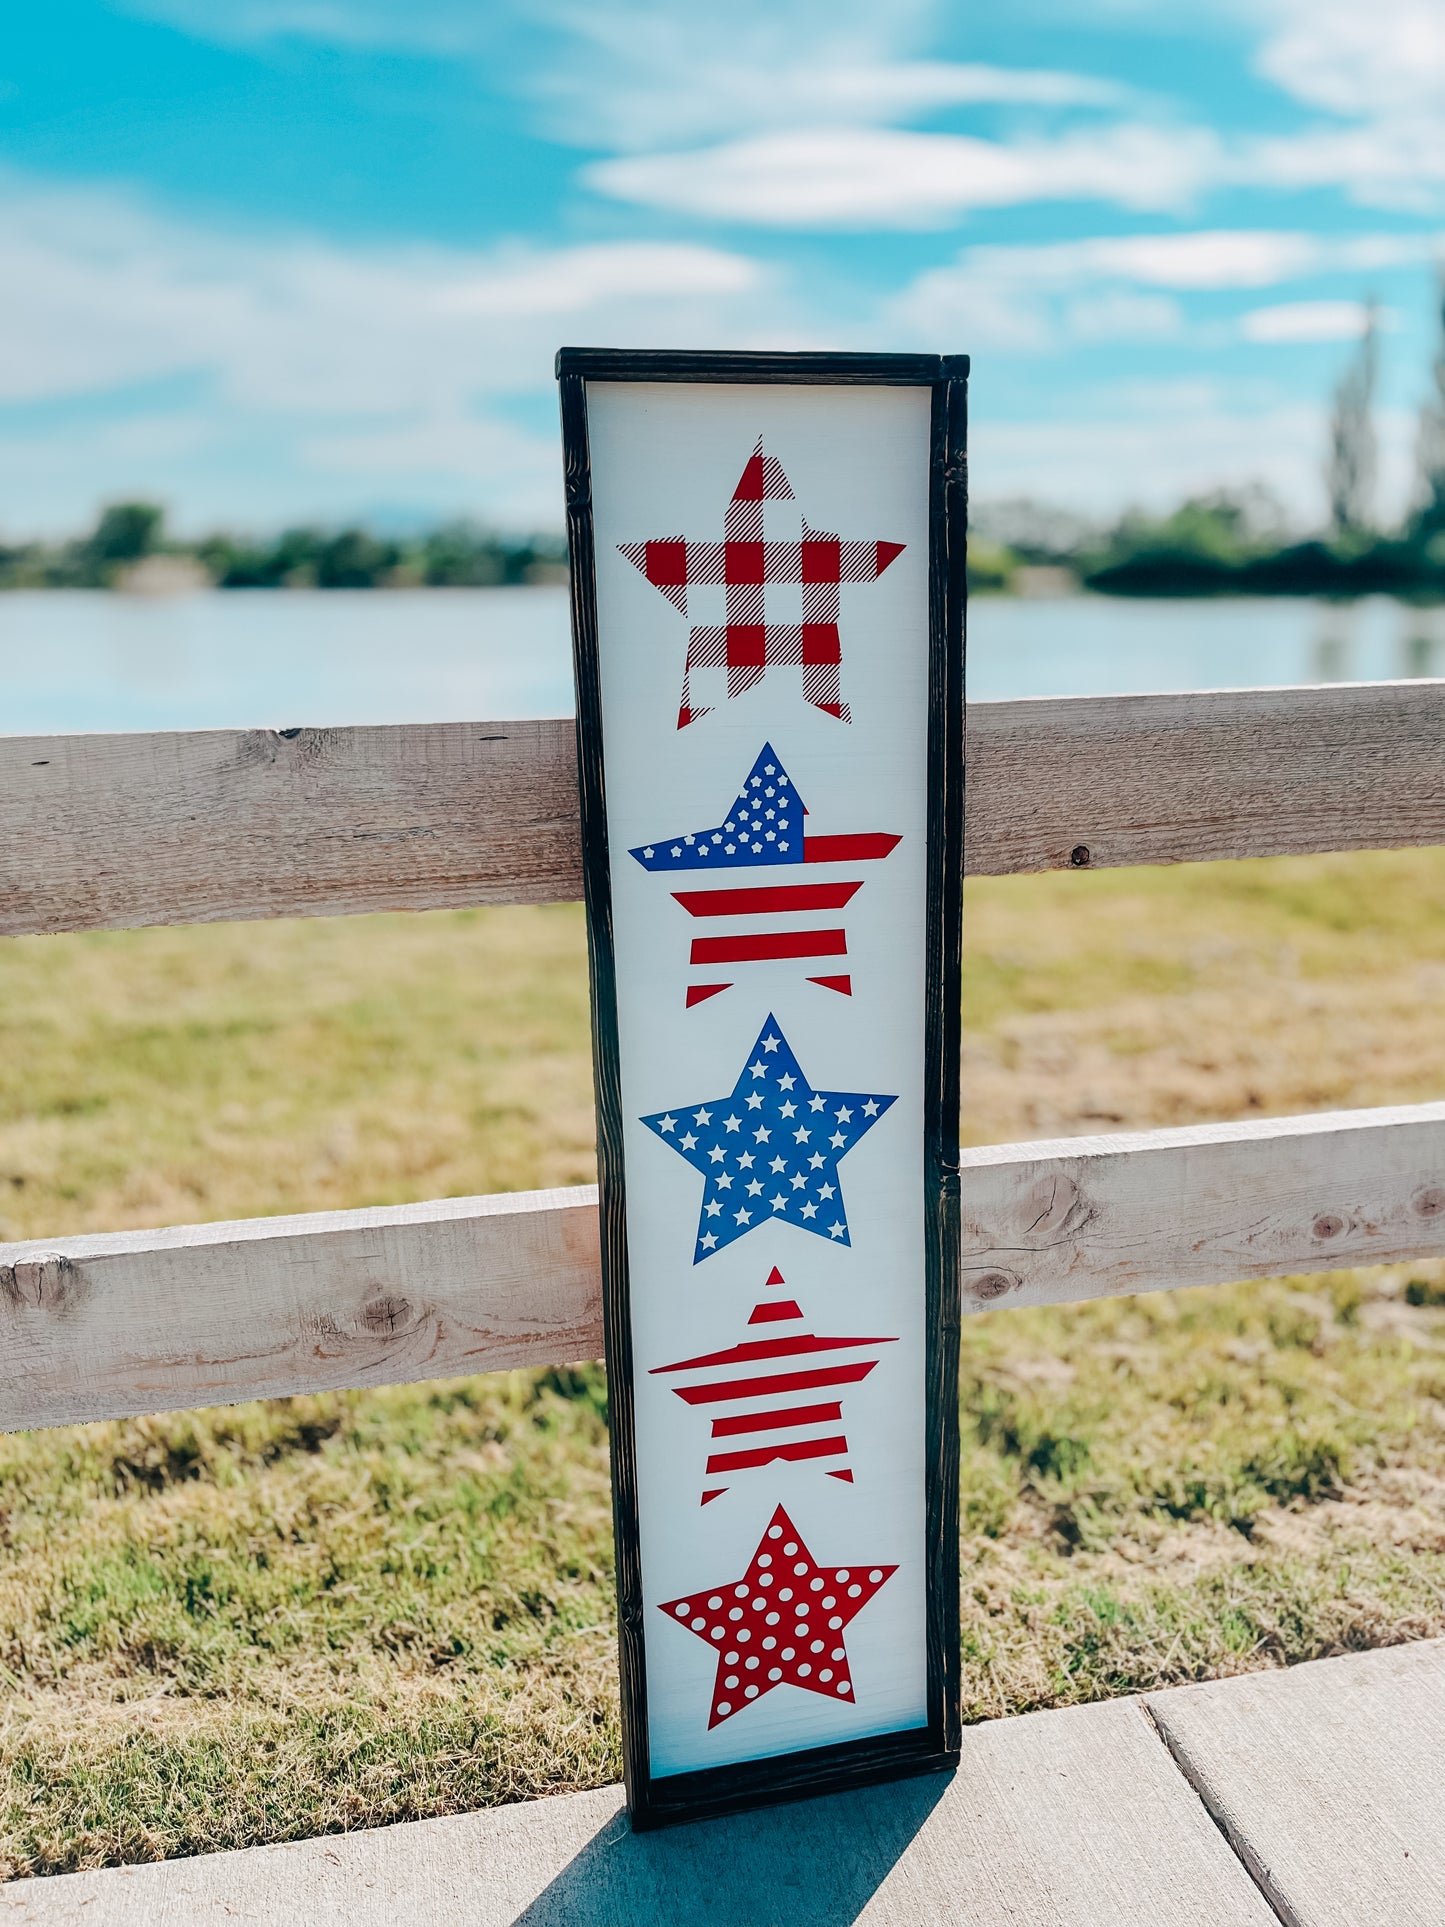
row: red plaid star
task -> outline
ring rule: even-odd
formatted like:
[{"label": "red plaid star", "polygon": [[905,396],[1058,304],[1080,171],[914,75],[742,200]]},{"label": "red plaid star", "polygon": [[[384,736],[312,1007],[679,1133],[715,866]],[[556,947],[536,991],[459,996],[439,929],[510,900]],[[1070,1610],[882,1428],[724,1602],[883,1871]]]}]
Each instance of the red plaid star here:
[{"label": "red plaid star", "polygon": [[623,553],[691,624],[678,722],[679,730],[709,712],[719,699],[737,697],[761,681],[770,666],[801,666],[803,693],[809,702],[844,722],[851,720],[840,691],[840,584],[874,582],[903,550],[904,544],[888,541],[848,541],[810,528],[802,519],[779,461],[764,454],[760,436],[725,512],[724,541],[707,542],[678,537],[618,545]]},{"label": "red plaid star", "polygon": [[664,1603],[659,1609],[717,1649],[717,1670],[708,1723],[710,1730],[781,1684],[793,1685],[852,1705],[855,1695],[842,1631],[896,1571],[896,1565],[832,1568],[817,1564],[782,1506],[778,1506],[743,1578]]}]

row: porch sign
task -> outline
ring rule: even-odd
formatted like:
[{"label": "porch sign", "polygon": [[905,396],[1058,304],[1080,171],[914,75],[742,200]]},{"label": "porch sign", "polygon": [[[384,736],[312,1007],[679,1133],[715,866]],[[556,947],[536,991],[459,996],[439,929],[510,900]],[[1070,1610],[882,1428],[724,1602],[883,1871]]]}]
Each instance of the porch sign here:
[{"label": "porch sign", "polygon": [[962,800],[965,358],[658,353],[565,349],[558,356],[566,464],[586,897],[590,941],[627,1788],[635,1826],[651,1826],[951,1764],[959,1746],[957,1610],[958,1038]]}]

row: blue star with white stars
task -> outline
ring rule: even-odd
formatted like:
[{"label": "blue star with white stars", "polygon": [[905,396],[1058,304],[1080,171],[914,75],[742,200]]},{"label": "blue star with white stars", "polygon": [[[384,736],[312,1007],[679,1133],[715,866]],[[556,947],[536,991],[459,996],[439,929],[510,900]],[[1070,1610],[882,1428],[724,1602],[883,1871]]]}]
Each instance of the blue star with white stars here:
[{"label": "blue star with white stars", "polygon": [[892,1095],[816,1090],[808,1082],[774,1017],[769,1016],[730,1095],[642,1117],[641,1121],[704,1176],[704,1191],[694,1258],[696,1264],[764,1223],[784,1221],[839,1245],[851,1243],[838,1172],[839,1162],[896,1100]]}]

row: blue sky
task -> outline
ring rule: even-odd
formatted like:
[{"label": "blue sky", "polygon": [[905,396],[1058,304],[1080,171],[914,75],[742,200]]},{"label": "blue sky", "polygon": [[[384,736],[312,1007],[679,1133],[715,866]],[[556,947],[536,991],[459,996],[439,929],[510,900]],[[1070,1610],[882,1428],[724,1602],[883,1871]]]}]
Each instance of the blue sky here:
[{"label": "blue sky", "polygon": [[1404,500],[1431,347],[1434,264],[1445,244],[1445,8],[1431,0],[1201,0],[1190,10],[1156,0],[1016,0],[1008,9],[826,0],[736,0],[711,8],[665,0],[49,0],[10,21],[0,65],[0,533],[70,529],[117,493],[157,495],[184,528],[470,512],[508,526],[557,525],[561,510],[551,358],[558,343],[929,348],[974,354],[974,489],[985,499],[1028,494],[1099,516],[1223,483],[1265,482],[1302,524],[1318,519],[1326,400],[1371,294],[1383,304],[1382,506]]}]

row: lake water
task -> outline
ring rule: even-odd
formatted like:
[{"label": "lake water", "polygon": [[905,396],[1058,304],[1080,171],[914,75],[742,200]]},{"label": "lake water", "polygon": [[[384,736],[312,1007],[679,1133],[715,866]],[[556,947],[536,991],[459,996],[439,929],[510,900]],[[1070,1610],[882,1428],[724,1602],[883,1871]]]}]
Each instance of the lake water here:
[{"label": "lake water", "polygon": [[[0,734],[467,720],[568,714],[573,707],[566,593],[559,588],[406,592],[226,592],[164,599],[82,592],[0,593]],[[1290,600],[1132,601],[1080,596],[1056,600],[975,599],[969,610],[969,691],[974,699],[1271,685],[1445,674],[1445,608],[1411,610],[1381,598],[1344,606]],[[682,649],[663,672],[681,672]]]}]

